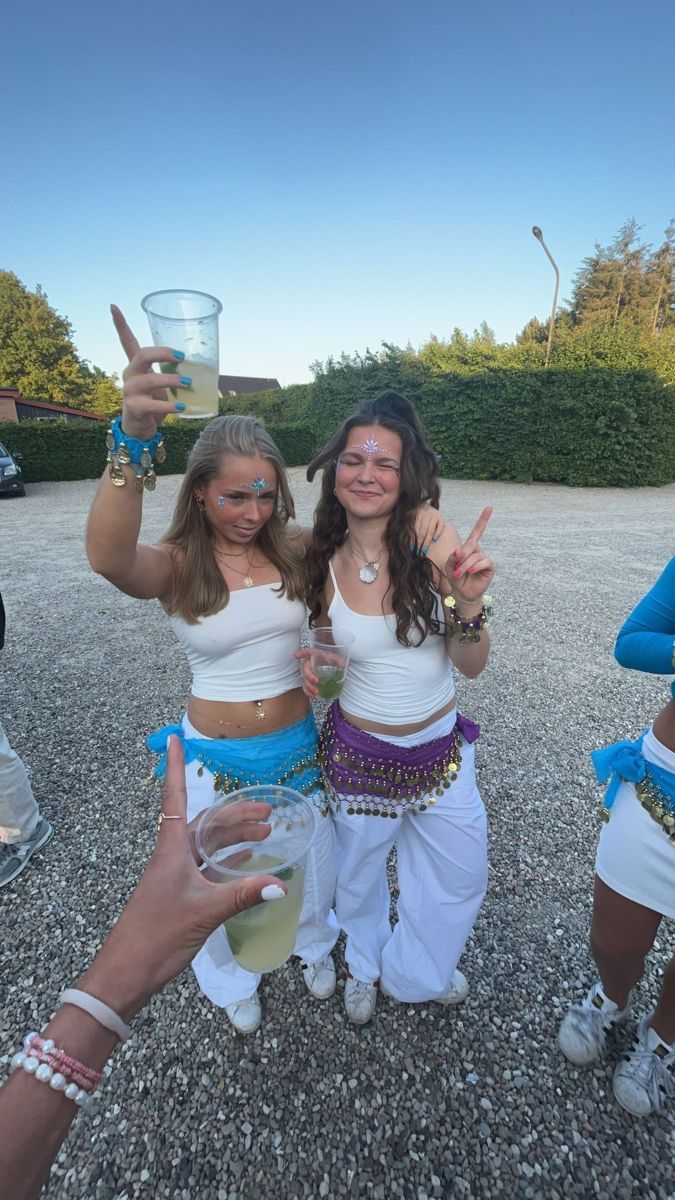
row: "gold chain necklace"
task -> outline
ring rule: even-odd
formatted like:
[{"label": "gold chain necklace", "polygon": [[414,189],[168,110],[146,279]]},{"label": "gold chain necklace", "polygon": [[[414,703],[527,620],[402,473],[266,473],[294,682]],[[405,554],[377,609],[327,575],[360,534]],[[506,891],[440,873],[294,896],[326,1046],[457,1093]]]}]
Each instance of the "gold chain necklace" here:
[{"label": "gold chain necklace", "polygon": [[[229,569],[234,571],[242,577],[243,586],[246,588],[251,588],[255,586],[255,582],[250,572],[254,565],[252,561],[255,551],[255,545],[248,558],[245,572],[228,564]],[[260,565],[264,567],[264,564],[255,564],[256,568]],[[236,557],[244,557],[243,553],[242,555]]]},{"label": "gold chain necklace", "polygon": [[216,557],[226,557],[239,558],[246,557],[247,551],[241,553],[237,553],[220,551],[213,547],[213,552]]}]

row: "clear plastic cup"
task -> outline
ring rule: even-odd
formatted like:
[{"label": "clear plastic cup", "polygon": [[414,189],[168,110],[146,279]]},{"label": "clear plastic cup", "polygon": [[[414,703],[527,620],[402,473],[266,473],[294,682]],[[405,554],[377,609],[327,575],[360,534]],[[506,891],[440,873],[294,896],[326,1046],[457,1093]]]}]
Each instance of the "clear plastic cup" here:
[{"label": "clear plastic cup", "polygon": [[[274,875],[287,887],[285,898],[266,901],[227,920],[224,927],[234,957],[245,969],[258,973],[273,971],[287,961],[294,949],[303,899],[305,859],[318,830],[318,817],[315,807],[297,791],[275,785],[257,785],[231,794],[202,813],[196,826],[195,837],[197,849],[205,865],[204,874],[210,881],[224,883],[249,876]],[[273,811],[265,820],[272,828],[263,840],[243,840],[232,844],[232,825],[237,821],[242,801],[255,801],[271,805]]]},{"label": "clear plastic cup", "polygon": [[354,637],[351,633],[330,627],[310,629],[310,667],[318,681],[318,699],[331,702],[341,694],[350,660]]},{"label": "clear plastic cup", "polygon": [[149,293],[140,302],[148,318],[154,346],[165,346],[182,351],[186,358],[178,364],[161,363],[162,372],[189,376],[192,380],[191,387],[172,390],[175,399],[180,399],[186,406],[184,411],[175,415],[188,419],[204,419],[217,415],[219,404],[218,377],[218,351],[219,347],[218,320],[223,305],[217,298],[197,291],[173,289]]}]

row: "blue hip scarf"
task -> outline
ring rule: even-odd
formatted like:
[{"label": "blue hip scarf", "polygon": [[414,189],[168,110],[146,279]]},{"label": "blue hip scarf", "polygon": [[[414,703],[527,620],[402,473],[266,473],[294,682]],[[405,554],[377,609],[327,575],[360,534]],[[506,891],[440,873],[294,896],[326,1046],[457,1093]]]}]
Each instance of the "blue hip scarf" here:
[{"label": "blue hip scarf", "polygon": [[633,783],[638,797],[643,807],[662,828],[675,847],[675,774],[645,759],[642,752],[643,735],[635,742],[621,741],[603,749],[590,752],[598,781],[607,785],[604,802],[607,820],[620,785],[624,782]]},{"label": "blue hip scarf", "polygon": [[215,789],[226,795],[243,788],[260,784],[283,785],[308,795],[321,789],[321,775],[317,763],[318,736],[313,715],[310,711],[305,718],[281,730],[248,738],[227,738],[215,739],[186,737],[181,725],[168,725],[150,735],[145,742],[150,750],[162,755],[153,774],[161,780],[166,772],[166,754],[169,736],[178,736],[182,743],[186,764],[196,760],[200,763],[199,775],[206,769],[213,773]]}]

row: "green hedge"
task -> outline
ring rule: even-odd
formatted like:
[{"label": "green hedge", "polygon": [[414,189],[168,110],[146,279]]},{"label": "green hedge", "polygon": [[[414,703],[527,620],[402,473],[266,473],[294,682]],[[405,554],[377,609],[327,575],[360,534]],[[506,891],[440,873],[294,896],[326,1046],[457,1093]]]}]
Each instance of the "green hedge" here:
[{"label": "green hedge", "polygon": [[[245,410],[263,416],[289,467],[306,464],[356,402],[393,386],[415,402],[434,449],[441,454],[444,477],[556,482],[574,486],[656,486],[675,481],[675,390],[652,371],[586,370],[526,370],[502,367],[470,373],[433,371],[417,358],[393,353],[387,360],[373,360],[358,368],[350,364],[320,374],[313,384],[237,398]],[[104,425],[67,425],[63,420],[0,424],[0,442],[21,453],[27,481],[91,478],[100,475],[104,459]],[[188,452],[204,423],[177,421],[165,426],[167,460],[160,473],[182,473]],[[300,419],[284,424],[272,421],[272,401],[278,414],[289,408]],[[285,405],[284,392],[293,392],[293,404]]]},{"label": "green hedge", "polygon": [[[21,466],[27,482],[70,480],[97,478],[102,472],[106,457],[104,423],[68,424],[63,419],[20,422],[19,424],[0,422],[0,440],[10,451],[22,454]],[[159,474],[180,474],[184,471],[188,453],[206,422],[173,422],[163,426],[168,459],[157,468]],[[317,440],[306,426],[280,425],[269,429],[288,466],[304,465],[312,456]]]},{"label": "green hedge", "polygon": [[268,389],[253,393],[249,393],[233,397],[225,397],[220,404],[220,412],[234,412],[242,414],[253,413],[263,419],[269,426],[302,425],[307,424],[311,406],[312,384],[294,384],[280,389]]},{"label": "green hedge", "polygon": [[441,454],[444,477],[556,482],[574,486],[659,486],[675,480],[675,390],[652,371],[620,371],[601,369],[587,371],[494,369],[468,374],[432,372],[417,359],[394,358],[355,370],[350,365],[318,377],[314,385],[310,418],[318,439],[330,432],[358,401],[392,387],[408,396],[415,404],[435,451]]}]

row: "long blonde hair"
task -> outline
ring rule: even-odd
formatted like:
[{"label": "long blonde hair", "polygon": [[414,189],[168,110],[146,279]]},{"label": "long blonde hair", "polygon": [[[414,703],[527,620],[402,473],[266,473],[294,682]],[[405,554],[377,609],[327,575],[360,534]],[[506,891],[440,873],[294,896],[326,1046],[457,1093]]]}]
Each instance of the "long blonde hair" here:
[{"label": "long blonde hair", "polygon": [[251,416],[225,415],[214,419],[205,428],[190,452],[171,524],[161,541],[172,550],[174,569],[172,595],[166,606],[170,615],[178,615],[191,624],[222,609],[229,601],[229,589],[214,558],[209,522],[197,503],[195,488],[205,486],[220,474],[226,456],[259,457],[269,461],[276,469],[278,486],[274,512],[258,534],[257,543],[261,550],[278,569],[281,577],[280,594],[285,594],[292,600],[304,598],[304,575],[301,538],[290,540],[286,528],[289,518],[296,516],[284,460],[261,421]]}]

